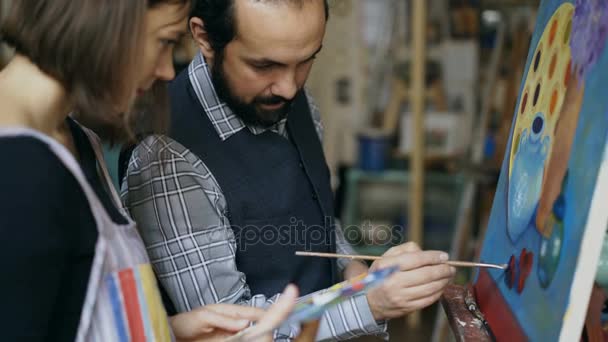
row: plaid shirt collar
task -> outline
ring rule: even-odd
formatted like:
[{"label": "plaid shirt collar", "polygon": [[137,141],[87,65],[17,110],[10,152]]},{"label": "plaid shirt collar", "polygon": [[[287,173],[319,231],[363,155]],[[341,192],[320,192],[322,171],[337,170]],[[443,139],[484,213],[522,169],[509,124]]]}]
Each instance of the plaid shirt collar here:
[{"label": "plaid shirt collar", "polygon": [[188,67],[189,78],[196,94],[206,114],[210,120],[222,141],[224,141],[241,130],[246,127],[254,134],[260,134],[268,130],[283,135],[285,134],[286,119],[282,120],[273,126],[268,128],[256,126],[246,125],[232,110],[228,105],[219,99],[212,83],[209,67],[200,51]]}]

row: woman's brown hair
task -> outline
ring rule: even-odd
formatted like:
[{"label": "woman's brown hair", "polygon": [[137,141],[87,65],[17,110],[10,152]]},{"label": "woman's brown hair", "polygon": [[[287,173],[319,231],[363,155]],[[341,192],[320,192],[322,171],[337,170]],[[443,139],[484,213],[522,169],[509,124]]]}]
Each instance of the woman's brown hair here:
[{"label": "woman's brown hair", "polygon": [[17,53],[27,57],[45,73],[57,80],[62,84],[71,100],[76,118],[84,124],[94,126],[99,134],[110,139],[118,139],[128,131],[129,114],[117,115],[119,104],[127,104],[132,97],[138,72],[137,64],[142,48],[145,15],[148,2],[143,0],[13,0],[5,19],[0,26],[0,39],[14,47]]},{"label": "woman's brown hair", "polygon": [[[138,98],[132,111],[133,114],[128,117],[129,121],[128,126],[132,135],[123,141],[128,145],[137,143],[148,135],[159,134],[167,134],[170,127],[170,113],[169,98],[167,90],[167,82],[157,80],[153,85],[151,89]],[[190,13],[194,5],[197,0],[148,0],[148,8],[151,9],[161,5],[177,5],[188,6],[188,13]]]}]

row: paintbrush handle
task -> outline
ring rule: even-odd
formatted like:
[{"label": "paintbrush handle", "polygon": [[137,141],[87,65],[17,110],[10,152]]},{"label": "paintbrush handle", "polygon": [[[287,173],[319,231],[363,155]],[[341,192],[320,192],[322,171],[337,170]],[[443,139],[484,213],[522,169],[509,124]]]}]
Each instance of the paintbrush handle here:
[{"label": "paintbrush handle", "polygon": [[[331,258],[344,258],[356,260],[367,260],[374,261],[383,258],[378,256],[358,255],[351,255],[328,253],[323,253],[307,252],[297,251],[295,255],[302,256],[324,257]],[[503,265],[496,264],[480,263],[464,261],[450,261],[452,260],[446,262],[446,264],[456,267],[473,267],[492,268],[499,269],[503,270],[507,268],[507,264],[501,264]]]},{"label": "paintbrush handle", "polygon": [[298,256],[309,256],[316,257],[339,258],[344,258],[356,260],[369,260],[374,261],[383,258],[378,256],[356,255],[337,254],[331,253],[323,253],[309,252],[305,252],[297,251],[295,254]]}]

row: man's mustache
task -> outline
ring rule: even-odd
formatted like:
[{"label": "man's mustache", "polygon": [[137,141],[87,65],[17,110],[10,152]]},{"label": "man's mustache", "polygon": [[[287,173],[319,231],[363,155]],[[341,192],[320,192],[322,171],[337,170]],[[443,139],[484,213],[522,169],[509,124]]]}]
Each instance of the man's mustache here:
[{"label": "man's mustache", "polygon": [[260,97],[256,98],[255,102],[259,104],[266,105],[275,105],[283,103],[288,103],[292,101],[290,100],[280,96],[273,96],[269,97]]}]

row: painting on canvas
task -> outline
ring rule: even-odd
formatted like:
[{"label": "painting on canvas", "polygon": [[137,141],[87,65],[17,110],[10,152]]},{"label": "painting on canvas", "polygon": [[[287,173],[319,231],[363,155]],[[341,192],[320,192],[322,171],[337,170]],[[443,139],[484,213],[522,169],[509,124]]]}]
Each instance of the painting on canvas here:
[{"label": "painting on canvas", "polygon": [[582,329],[608,219],[608,161],[606,150],[608,129],[608,0],[542,0],[540,6],[523,77],[506,153],[480,258],[482,262],[509,263],[508,271],[482,270],[475,276],[474,291],[479,305],[498,340],[530,340],[534,341],[579,340]]}]

